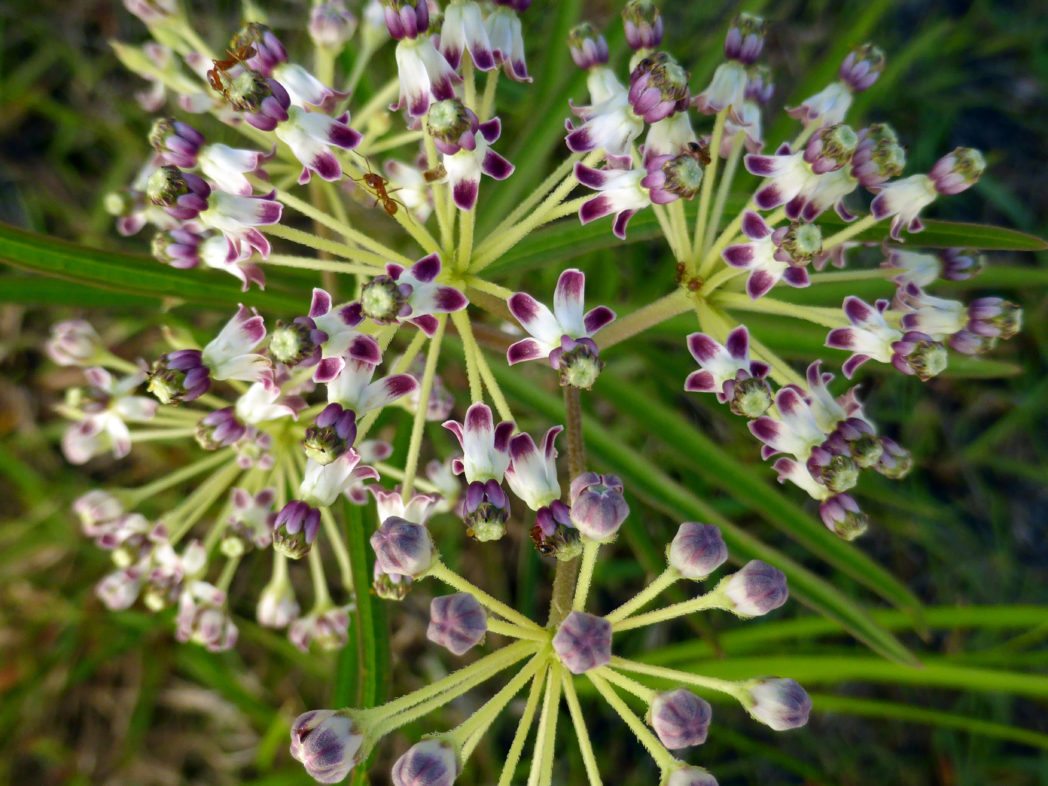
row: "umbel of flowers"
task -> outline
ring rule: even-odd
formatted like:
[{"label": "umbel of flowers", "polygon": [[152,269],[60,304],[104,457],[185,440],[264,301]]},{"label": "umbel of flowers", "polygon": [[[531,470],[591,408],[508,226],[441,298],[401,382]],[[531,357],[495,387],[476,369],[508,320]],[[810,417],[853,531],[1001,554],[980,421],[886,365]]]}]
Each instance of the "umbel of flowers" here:
[{"label": "umbel of flowers", "polygon": [[[152,34],[145,46],[114,45],[122,62],[150,83],[138,100],[158,117],[147,140],[152,150],[131,186],[106,198],[123,235],[151,227],[153,257],[191,277],[202,265],[236,276],[247,295],[281,267],[318,272],[328,284],[299,294],[299,310],[278,320],[232,302],[206,343],[174,330],[148,360],[133,362],[114,354],[86,321],[56,324],[46,350],[57,364],[83,367],[83,384],[69,391],[59,411],[72,421],[61,448],[78,465],[107,452],[120,459],[141,443],[195,443],[199,455],[141,487],[92,490],[73,504],[84,533],[113,555],[114,569],[96,588],[109,608],[177,608],[176,637],[217,651],[235,646],[237,629],[227,596],[242,561],[263,550],[273,569],[257,596],[257,622],[283,630],[303,650],[344,646],[360,578],[338,520],[345,504],[364,505],[374,572],[363,579],[382,600],[401,600],[420,581],[452,590],[432,600],[427,636],[453,654],[486,653],[447,677],[378,708],[307,711],[293,725],[291,753],[321,782],[341,781],[387,735],[502,673],[508,677],[478,711],[456,728],[429,735],[396,761],[395,784],[451,784],[480,740],[520,692],[527,702],[498,783],[510,784],[534,726],[531,784],[552,784],[561,705],[566,705],[591,785],[604,777],[575,690],[586,680],[656,761],[664,786],[710,786],[714,777],[677,753],[705,740],[713,713],[703,694],[724,692],[772,730],[803,726],[812,704],[797,682],[770,676],[733,683],[619,657],[621,634],[702,611],[751,618],[773,611],[787,600],[785,575],[757,560],[729,573],[721,533],[708,523],[685,522],[667,547],[667,569],[617,609],[598,609],[590,593],[595,567],[630,514],[621,480],[586,465],[580,399],[601,382],[602,351],[678,314],[694,312],[698,330],[680,338],[698,365],[682,384],[744,418],[776,472],[812,497],[827,528],[850,540],[869,526],[853,490],[863,470],[902,478],[913,459],[866,415],[856,389],[832,388],[836,363],[846,379],[876,363],[926,382],[947,367],[949,353],[982,354],[1019,331],[1021,313],[994,296],[963,303],[929,293],[936,282],[974,277],[984,263],[974,249],[920,250],[921,213],[939,198],[969,189],[985,168],[979,152],[959,147],[925,173],[905,175],[904,143],[886,123],[852,128],[846,115],[854,94],[872,88],[885,65],[884,53],[868,44],[847,55],[834,82],[787,112],[800,123],[792,139],[767,144],[762,128],[775,85],[761,57],[766,25],[743,13],[728,27],[722,64],[700,79],[663,47],[664,15],[651,0],[630,0],[622,10],[630,63],[616,74],[607,42],[589,23],[571,30],[570,57],[585,72],[589,103],[566,106],[565,159],[482,238],[474,232],[483,192],[515,174],[503,148],[496,98],[500,79],[529,83],[523,34],[530,0],[368,2],[351,14],[340,0],[316,4],[308,17],[312,70],[295,61],[264,19],[251,19],[218,48],[205,43],[177,3],[126,1]],[[562,270],[550,304],[492,281],[489,269],[528,234],[555,220],[610,221],[613,233],[625,237],[631,217],[651,209],[672,257],[662,272],[669,294],[625,316],[586,302],[584,273]],[[482,549],[531,540],[553,569],[549,616],[533,621],[466,579],[440,558],[445,545],[428,526],[436,513],[453,515]],[[498,383],[499,367],[530,361],[550,365],[564,393],[564,424],[524,433]],[[828,356],[800,372],[770,350],[743,321],[747,312],[813,322],[827,331]],[[882,278],[885,298],[800,306],[788,298],[792,289],[860,278]],[[396,73],[367,103],[354,96],[362,75],[386,60]],[[448,340],[460,343],[468,391],[445,386]],[[727,210],[740,164],[761,180],[736,214]],[[493,356],[478,342],[475,327],[500,332],[507,313],[520,325]],[[667,588],[700,588],[690,600],[649,609]],[[442,423],[459,447],[427,439],[427,421]],[[311,574],[310,608],[301,605],[297,571]],[[395,458],[387,438],[400,423],[407,452]],[[869,249],[883,249],[881,265],[857,271]],[[337,75],[337,54],[352,51],[352,72]],[[158,513],[155,499],[179,491],[180,502]],[[624,691],[648,705],[642,718],[621,698]],[[392,226],[404,243],[382,241]]]}]

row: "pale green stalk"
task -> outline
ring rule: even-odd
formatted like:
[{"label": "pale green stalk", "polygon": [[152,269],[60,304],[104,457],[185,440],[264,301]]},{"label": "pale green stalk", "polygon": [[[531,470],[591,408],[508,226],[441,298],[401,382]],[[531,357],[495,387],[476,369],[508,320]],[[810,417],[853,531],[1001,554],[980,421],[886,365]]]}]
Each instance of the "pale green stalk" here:
[{"label": "pale green stalk", "polygon": [[461,745],[460,752],[460,763],[466,763],[476,746],[495,720],[513,698],[536,674],[548,662],[543,652],[534,656],[509,682],[458,728],[451,732],[449,736]]},{"label": "pale green stalk", "polygon": [[423,138],[423,133],[419,131],[408,131],[378,140],[371,144],[365,143],[360,147],[360,152],[365,155],[370,155],[380,153],[406,145],[417,143]]},{"label": "pale green stalk", "polygon": [[719,225],[730,190],[744,147],[743,140],[746,132],[738,132],[732,140],[732,145],[728,160],[720,182],[714,204],[705,233],[703,243],[703,248],[697,252],[697,259],[703,259],[713,241],[714,233]]},{"label": "pale green stalk", "polygon": [[488,364],[487,360],[481,351],[478,344],[475,354],[478,361],[479,371],[486,387],[500,416],[503,420],[514,421],[513,414],[503,393]]},{"label": "pale green stalk", "polygon": [[872,215],[869,215],[856,221],[823,241],[823,252],[826,252],[841,244],[871,227],[877,224],[879,220]]},{"label": "pale green stalk", "polygon": [[[434,203],[434,210],[437,220],[441,243],[445,258],[450,258],[453,248],[452,231],[453,227],[449,219],[448,205],[451,200],[448,185],[445,178],[445,182],[436,182],[431,185]],[[438,154],[433,137],[427,132],[428,124],[427,118],[423,118],[423,145],[429,170],[436,170],[439,161]]]},{"label": "pale green stalk", "polygon": [[316,543],[308,552],[308,559],[314,595],[314,610],[322,613],[333,605],[329,592],[322,559]]},{"label": "pale green stalk", "polygon": [[320,511],[323,524],[340,571],[340,579],[346,592],[353,592],[353,582],[351,561],[343,535],[338,526],[329,507],[322,507]]},{"label": "pale green stalk", "polygon": [[615,685],[627,691],[640,699],[649,705],[656,695],[656,691],[643,685],[635,680],[619,673],[607,666],[596,668],[595,673]]},{"label": "pale green stalk", "polygon": [[428,403],[432,388],[442,341],[447,323],[447,315],[443,314],[438,317],[438,327],[430,343],[423,375],[419,389],[418,402],[414,416],[405,469],[405,476],[402,489],[402,498],[406,503],[412,495],[414,483],[421,452],[421,445]]},{"label": "pale green stalk", "polygon": [[[352,125],[362,129],[373,114],[386,111],[391,100],[396,97],[399,91],[399,79],[395,77],[387,82],[351,119]],[[355,63],[354,72],[356,67]]]},{"label": "pale green stalk", "polygon": [[469,275],[464,278],[468,288],[472,288],[502,300],[506,300],[514,294],[513,290],[485,280],[473,275]]},{"label": "pale green stalk", "polygon": [[678,199],[668,204],[668,209],[671,221],[672,230],[677,238],[682,251],[682,256],[676,261],[684,262],[691,257],[694,252],[691,246],[691,239],[688,232],[687,223],[683,199]]},{"label": "pale green stalk", "polygon": [[[392,375],[404,373],[419,352],[427,337],[421,330],[417,330],[404,353],[393,366],[389,373]],[[375,409],[365,414],[358,424],[357,443],[362,442],[370,430],[382,409]]]},{"label": "pale green stalk", "polygon": [[686,311],[693,306],[686,290],[678,288],[661,298],[617,320],[601,330],[597,340],[602,350],[619,343],[640,333],[649,328]]},{"label": "pale green stalk", "polygon": [[501,69],[496,68],[488,72],[485,78],[485,88],[481,103],[480,109],[478,112],[478,117],[481,122],[491,119],[493,115],[496,91]]},{"label": "pale green stalk", "polygon": [[583,158],[583,153],[572,153],[568,158],[561,162],[552,173],[505,217],[492,231],[488,237],[497,236],[517,222],[530,211],[559,183],[572,172],[575,163]]},{"label": "pale green stalk", "polygon": [[684,252],[672,222],[672,218],[664,205],[652,204],[653,212],[658,222],[662,234],[669,245],[671,253],[676,261],[680,261],[684,259]]},{"label": "pale green stalk", "polygon": [[[791,366],[757,339],[750,333],[750,346],[751,354],[769,365],[771,378],[780,385],[795,384],[805,388],[806,382],[804,377],[793,370]],[[716,340],[723,342],[730,331],[740,324],[729,317],[720,310],[707,302],[707,307],[700,313],[700,320],[703,324],[708,325],[707,332],[711,333]]]},{"label": "pale green stalk", "polygon": [[590,786],[602,786],[602,783],[592,745],[574,686],[572,675],[565,670],[562,673],[562,686],[565,698],[576,734]]},{"label": "pale green stalk", "polygon": [[667,567],[665,571],[657,577],[639,593],[604,617],[613,624],[622,620],[651,601],[680,578],[680,574],[672,567]]},{"label": "pale green stalk", "polygon": [[467,50],[462,52],[462,58],[461,62],[464,90],[464,103],[470,109],[478,112],[478,118],[480,108],[477,104],[477,100],[475,76],[475,69],[470,52]]},{"label": "pale green stalk", "polygon": [[348,264],[344,262],[305,257],[277,254],[272,254],[266,261],[267,265],[299,269],[305,269],[342,274],[346,274],[370,276],[384,275],[384,269],[365,264]]},{"label": "pale green stalk", "polygon": [[580,611],[584,609],[592,582],[594,568],[601,543],[586,538],[584,542],[580,568],[575,590],[574,600],[572,606],[573,610]]},{"label": "pale green stalk", "polygon": [[230,448],[224,448],[193,463],[183,467],[139,488],[118,493],[128,507],[135,507],[143,501],[152,497],[159,493],[229,461],[234,457],[234,450]]},{"label": "pale green stalk", "polygon": [[455,267],[458,272],[464,272],[468,266],[472,253],[474,238],[476,210],[476,206],[471,210],[459,210],[459,237],[455,252]]},{"label": "pale green stalk", "polygon": [[[711,160],[709,165],[706,169],[701,185],[699,206],[692,243],[693,253],[698,253],[705,245],[705,231],[709,214],[710,200],[713,184],[716,179],[720,157],[719,152],[728,110],[724,109],[717,113],[711,138],[709,149]],[[693,272],[697,266],[698,258],[693,258],[689,267]]]},{"label": "pale green stalk", "polygon": [[620,716],[652,757],[661,770],[665,771],[675,764],[675,758],[627,705],[608,683],[592,670],[585,675],[609,704]]},{"label": "pale green stalk", "polygon": [[722,308],[792,317],[830,328],[842,327],[849,324],[841,308],[817,307],[790,303],[765,296],[755,300],[744,294],[718,292],[710,298],[711,303]]},{"label": "pale green stalk", "polygon": [[476,342],[466,310],[452,313],[451,318],[458,332],[463,344],[467,375],[469,386],[471,403],[483,403],[483,391],[476,353],[478,349]]},{"label": "pale green stalk", "polygon": [[728,266],[724,266],[704,281],[699,291],[699,296],[705,296],[721,287],[727,283],[747,273],[747,270]]},{"label": "pale green stalk", "polygon": [[519,612],[498,600],[440,562],[436,561],[424,576],[432,577],[447,584],[458,591],[473,595],[479,603],[506,620],[527,630],[544,633],[543,629],[534,622]]},{"label": "pale green stalk", "polygon": [[649,626],[690,614],[697,611],[724,608],[724,600],[720,593],[711,592],[693,599],[673,604],[664,608],[626,618],[612,624],[613,633],[636,628]]},{"label": "pale green stalk", "polygon": [[539,642],[547,642],[551,639],[547,631],[525,628],[493,618],[489,618],[486,623],[488,632],[508,637]]},{"label": "pale green stalk", "polygon": [[[384,476],[387,476],[396,480],[403,481],[405,476],[403,470],[382,462],[372,462],[372,466]],[[414,486],[420,491],[431,494],[440,493],[440,490],[432,483],[416,477]]]},{"label": "pale green stalk", "polygon": [[559,711],[561,680],[560,673],[562,667],[559,661],[551,661],[549,669],[549,676],[537,734],[535,750],[527,786],[551,786],[557,722]]},{"label": "pale green stalk", "polygon": [[214,585],[218,590],[228,594],[229,587],[235,575],[236,571],[242,557],[238,556],[227,560],[219,577],[216,581]]},{"label": "pale green stalk", "polygon": [[[236,464],[231,464],[213,475],[203,483],[177,508],[170,515],[164,518],[171,530],[169,541],[173,547],[228,488],[242,471]],[[171,522],[179,522],[177,529]]]},{"label": "pale green stalk", "polygon": [[676,682],[689,684],[734,696],[739,699],[743,690],[740,684],[736,682],[693,674],[689,672],[646,664],[626,659],[613,655],[608,667],[615,669],[643,674]]},{"label": "pale green stalk", "polygon": [[531,728],[548,671],[548,662],[546,668],[538,674],[532,684],[526,704],[509,750],[506,755],[505,762],[497,786],[510,786],[526,741]]},{"label": "pale green stalk", "polygon": [[195,435],[196,431],[195,427],[190,428],[155,429],[135,431],[130,431],[130,441],[133,443],[171,439],[176,439]]},{"label": "pale green stalk", "polygon": [[843,282],[873,279],[885,279],[898,275],[901,271],[896,268],[884,268],[831,271],[811,274],[810,279],[812,284]]}]

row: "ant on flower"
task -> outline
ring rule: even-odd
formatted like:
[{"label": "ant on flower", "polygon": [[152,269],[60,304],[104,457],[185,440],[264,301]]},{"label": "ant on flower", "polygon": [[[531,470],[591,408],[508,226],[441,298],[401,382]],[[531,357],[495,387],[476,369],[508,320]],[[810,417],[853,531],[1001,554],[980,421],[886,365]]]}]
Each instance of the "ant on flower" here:
[{"label": "ant on flower", "polygon": [[239,64],[243,65],[245,60],[255,55],[255,48],[250,44],[236,47],[235,50],[227,50],[227,58],[220,60],[213,60],[213,68],[207,71],[206,76],[210,86],[217,92],[223,95],[226,99],[230,98],[224,77],[228,78],[228,70]]},{"label": "ant on flower", "polygon": [[395,215],[399,205],[407,209],[403,202],[390,196],[401,188],[386,189],[389,181],[386,177],[374,172],[371,168],[370,161],[364,156],[357,154],[367,165],[368,171],[358,178],[351,178],[357,182],[362,182],[375,199],[375,204],[381,204],[386,213],[391,217]]}]

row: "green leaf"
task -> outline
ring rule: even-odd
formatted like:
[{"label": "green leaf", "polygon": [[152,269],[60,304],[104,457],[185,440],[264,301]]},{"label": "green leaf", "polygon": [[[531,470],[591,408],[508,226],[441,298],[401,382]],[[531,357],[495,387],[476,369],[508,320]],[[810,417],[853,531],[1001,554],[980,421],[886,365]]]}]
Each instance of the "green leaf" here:
[{"label": "green leaf", "polygon": [[826,562],[874,591],[889,602],[918,615],[921,605],[917,597],[888,572],[858,549],[855,544],[843,541],[810,515],[794,504],[781,492],[768,486],[761,470],[741,463],[696,429],[694,425],[652,396],[646,395],[637,387],[625,382],[610,369],[599,380],[596,393],[614,403],[619,412],[636,414],[642,419],[646,429],[661,440],[668,450],[748,508],[761,514],[763,518]]},{"label": "green leaf", "polygon": [[[621,477],[632,492],[643,497],[653,506],[682,521],[693,520],[714,523],[721,529],[725,541],[735,560],[760,559],[776,566],[788,576],[793,597],[834,621],[858,640],[885,657],[908,666],[918,665],[917,659],[894,637],[874,622],[864,610],[834,587],[782,553],[750,535],[727,520],[708,504],[670,478],[643,458],[638,451],[617,441],[601,423],[585,415],[583,425],[587,451],[610,470]],[[492,370],[505,390],[553,422],[561,421],[563,415],[560,399],[546,392],[533,381],[496,363]],[[642,526],[636,517],[629,517],[626,527]]]},{"label": "green leaf", "polygon": [[[294,313],[302,307],[301,298],[288,293],[254,290],[241,293],[240,286],[230,277],[207,271],[181,271],[166,267],[147,257],[89,248],[0,224],[0,261],[16,267],[78,284],[146,298],[172,299],[202,305],[229,308],[240,302],[267,308],[283,313]],[[42,302],[50,302],[40,289],[36,291]],[[63,297],[70,295],[66,286]]]},{"label": "green leaf", "polygon": [[[907,233],[903,235],[905,245],[917,248],[971,247],[982,250],[1037,251],[1048,249],[1048,242],[1041,238],[1027,233],[1001,227],[980,224],[922,219],[925,229],[917,234]],[[887,219],[856,235],[854,241],[879,243],[888,236],[890,221]],[[826,213],[818,222],[825,230],[834,231],[845,227],[846,223],[834,213]]]}]

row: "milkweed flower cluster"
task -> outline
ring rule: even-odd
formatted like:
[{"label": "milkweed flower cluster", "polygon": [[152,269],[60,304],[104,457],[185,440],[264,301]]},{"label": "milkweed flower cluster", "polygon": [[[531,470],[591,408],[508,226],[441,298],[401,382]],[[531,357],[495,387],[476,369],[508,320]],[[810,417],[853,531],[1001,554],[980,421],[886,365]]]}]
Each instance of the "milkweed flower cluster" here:
[{"label": "milkweed flower cluster", "polygon": [[[714,776],[676,753],[706,740],[713,709],[695,690],[728,694],[756,720],[779,732],[806,724],[812,701],[791,678],[762,677],[736,682],[649,665],[619,656],[621,634],[695,613],[725,611],[745,620],[772,612],[788,600],[786,575],[759,559],[711,580],[730,555],[717,526],[685,521],[666,548],[666,570],[616,609],[599,609],[591,591],[596,565],[631,515],[622,479],[587,464],[580,401],[600,380],[603,350],[687,310],[696,313],[700,330],[680,339],[699,366],[682,383],[745,418],[777,473],[817,500],[824,525],[845,539],[859,536],[869,522],[852,492],[863,469],[901,478],[913,459],[866,416],[856,388],[831,392],[835,360],[847,379],[870,360],[926,381],[945,369],[949,351],[980,354],[1018,332],[1022,317],[1015,305],[987,296],[967,304],[929,294],[936,281],[970,279],[984,264],[975,250],[919,251],[921,213],[939,198],[969,189],[986,166],[978,151],[958,147],[926,173],[905,176],[905,146],[883,122],[857,129],[845,124],[852,96],[876,84],[885,55],[869,44],[847,55],[836,81],[788,112],[801,123],[793,140],[769,146],[762,117],[774,91],[771,71],[760,63],[766,23],[746,13],[731,22],[720,66],[699,81],[662,45],[665,17],[651,0],[628,0],[623,11],[629,71],[615,73],[607,42],[590,23],[572,29],[567,50],[586,77],[588,104],[564,106],[566,161],[484,237],[474,237],[481,192],[516,174],[503,153],[496,97],[500,77],[527,84],[523,26],[531,1],[411,0],[368,2],[355,13],[335,0],[315,5],[308,19],[314,68],[303,67],[262,19],[250,19],[219,50],[208,47],[176,4],[126,2],[154,36],[145,46],[115,45],[120,60],[151,84],[139,100],[149,111],[178,108],[156,120],[148,139],[152,152],[130,186],[105,200],[124,235],[153,226],[153,257],[190,275],[205,266],[236,276],[248,302],[285,268],[325,273],[324,287],[297,293],[296,309],[277,318],[240,304],[201,341],[183,331],[165,331],[166,349],[134,363],[109,351],[96,330],[82,320],[56,325],[46,350],[57,364],[83,367],[84,385],[69,391],[60,412],[72,421],[61,448],[78,465],[107,452],[123,459],[136,444],[195,443],[202,455],[141,487],[92,490],[73,504],[85,535],[112,554],[115,568],[96,588],[108,607],[177,608],[176,637],[217,651],[235,646],[238,631],[228,595],[241,562],[255,551],[271,551],[271,576],[257,598],[256,621],[283,630],[303,650],[344,646],[361,591],[398,601],[425,581],[452,589],[431,601],[427,638],[456,656],[485,652],[447,677],[377,708],[312,710],[298,717],[291,731],[291,754],[321,783],[342,781],[389,734],[505,671],[510,678],[467,721],[412,745],[391,769],[397,785],[453,783],[481,738],[522,690],[527,702],[499,784],[511,783],[531,726],[538,720],[531,783],[552,784],[561,702],[567,705],[590,783],[602,778],[574,685],[585,679],[653,756],[664,786],[715,785]],[[541,225],[560,219],[588,223],[613,215],[611,231],[624,239],[631,217],[651,210],[673,257],[666,296],[626,316],[588,300],[582,270],[562,271],[549,304],[491,281],[485,271]],[[556,566],[547,621],[532,620],[444,564],[446,536],[431,519],[452,516],[481,549],[503,548],[516,527]],[[523,432],[499,383],[503,362],[548,362],[565,396],[564,423]],[[803,376],[763,344],[740,312],[811,321],[828,331],[826,347],[848,353],[812,362]],[[805,306],[779,293],[855,278],[847,267],[878,244],[887,258],[865,276],[896,285],[872,305],[855,294],[831,306]],[[356,101],[360,78],[388,44],[396,75],[368,101]],[[468,393],[444,382],[449,332],[461,343]],[[739,165],[762,180],[735,216],[725,212]],[[690,599],[645,611],[672,585],[708,582]],[[368,231],[377,221],[401,228],[409,254]],[[312,606],[304,613],[293,576],[300,569],[311,574]],[[351,46],[357,65],[336,83],[336,55]],[[426,439],[428,420],[442,423],[458,447]],[[506,354],[489,357],[477,338],[484,330]],[[643,719],[621,698],[624,691],[649,706]],[[155,500],[177,489],[182,502],[159,510]],[[402,427],[406,454],[385,441]],[[353,510],[352,543],[338,522]],[[678,686],[658,691],[641,681],[655,679]]]}]

